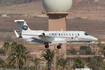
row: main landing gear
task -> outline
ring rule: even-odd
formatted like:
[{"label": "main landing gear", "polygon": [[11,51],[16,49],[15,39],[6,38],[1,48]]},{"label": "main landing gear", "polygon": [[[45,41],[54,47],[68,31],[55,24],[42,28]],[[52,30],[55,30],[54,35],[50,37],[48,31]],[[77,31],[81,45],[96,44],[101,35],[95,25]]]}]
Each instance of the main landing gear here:
[{"label": "main landing gear", "polygon": [[[57,49],[61,49],[61,45],[63,44],[59,44],[58,46],[57,44]],[[45,43],[45,48],[49,48],[48,42],[46,45]]]},{"label": "main landing gear", "polygon": [[49,48],[49,44],[47,43],[43,43],[45,44],[45,48]]},{"label": "main landing gear", "polygon": [[57,47],[57,49],[61,49],[61,45],[63,44],[59,44]]},{"label": "main landing gear", "polygon": [[49,48],[49,47],[48,43],[46,46],[45,44],[45,48]]}]

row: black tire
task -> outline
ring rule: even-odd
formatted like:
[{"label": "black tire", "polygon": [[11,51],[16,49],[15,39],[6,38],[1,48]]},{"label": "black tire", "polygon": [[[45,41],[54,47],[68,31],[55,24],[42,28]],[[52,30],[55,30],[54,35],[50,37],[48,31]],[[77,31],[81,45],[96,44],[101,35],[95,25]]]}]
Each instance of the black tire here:
[{"label": "black tire", "polygon": [[45,45],[45,48],[49,48],[49,45]]},{"label": "black tire", "polygon": [[61,49],[61,45],[59,45],[58,44],[57,49]]}]

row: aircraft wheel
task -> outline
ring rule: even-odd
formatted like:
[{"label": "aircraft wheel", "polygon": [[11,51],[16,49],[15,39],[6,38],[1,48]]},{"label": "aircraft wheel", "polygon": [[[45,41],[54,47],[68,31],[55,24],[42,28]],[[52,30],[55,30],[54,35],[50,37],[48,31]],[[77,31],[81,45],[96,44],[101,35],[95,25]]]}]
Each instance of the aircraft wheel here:
[{"label": "aircraft wheel", "polygon": [[61,45],[58,45],[57,48],[60,49],[61,49]]},{"label": "aircraft wheel", "polygon": [[49,48],[49,45],[45,45],[45,48]]}]

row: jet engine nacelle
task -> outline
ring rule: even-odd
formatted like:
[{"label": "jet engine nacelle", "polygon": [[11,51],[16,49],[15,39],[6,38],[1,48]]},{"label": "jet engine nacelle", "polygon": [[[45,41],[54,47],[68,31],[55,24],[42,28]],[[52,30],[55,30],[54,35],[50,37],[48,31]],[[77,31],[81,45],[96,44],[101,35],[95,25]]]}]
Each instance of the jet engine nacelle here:
[{"label": "jet engine nacelle", "polygon": [[41,34],[44,36],[47,34],[43,33]]},{"label": "jet engine nacelle", "polygon": [[45,33],[40,34],[43,36],[49,36],[49,34]]}]

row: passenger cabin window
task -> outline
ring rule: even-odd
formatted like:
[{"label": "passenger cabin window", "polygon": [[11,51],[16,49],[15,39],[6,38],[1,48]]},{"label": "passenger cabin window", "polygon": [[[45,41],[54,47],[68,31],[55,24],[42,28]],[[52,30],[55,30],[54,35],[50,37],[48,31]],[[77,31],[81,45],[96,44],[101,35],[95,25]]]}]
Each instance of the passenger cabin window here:
[{"label": "passenger cabin window", "polygon": [[78,35],[79,37],[79,32]]},{"label": "passenger cabin window", "polygon": [[54,33],[51,34],[54,35]]},{"label": "passenger cabin window", "polygon": [[71,36],[70,32],[69,35],[70,36]]},{"label": "passenger cabin window", "polygon": [[60,37],[60,32],[59,35]]},{"label": "passenger cabin window", "polygon": [[66,35],[67,36],[68,36],[67,32]]},{"label": "passenger cabin window", "polygon": [[65,37],[65,32],[64,35]]},{"label": "passenger cabin window", "polygon": [[73,36],[74,36],[73,32],[72,35]]},{"label": "passenger cabin window", "polygon": [[62,36],[63,36],[62,32],[61,35]]},{"label": "passenger cabin window", "polygon": [[86,35],[90,35],[89,34],[85,32],[84,34]]}]

